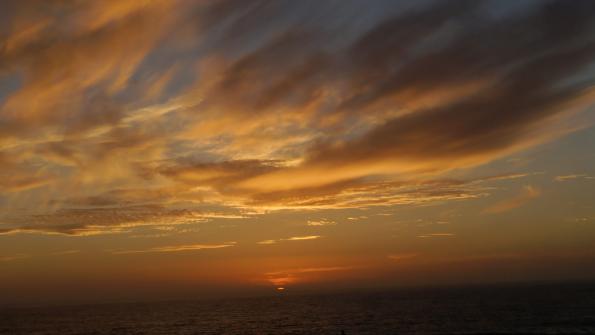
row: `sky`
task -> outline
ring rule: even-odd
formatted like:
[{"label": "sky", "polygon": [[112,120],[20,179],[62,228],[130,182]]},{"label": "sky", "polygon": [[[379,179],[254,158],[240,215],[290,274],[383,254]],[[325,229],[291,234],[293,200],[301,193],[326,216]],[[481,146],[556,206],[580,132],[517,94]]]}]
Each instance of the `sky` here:
[{"label": "sky", "polygon": [[48,1],[22,0],[0,2],[0,303],[160,299],[321,291],[343,288],[375,288],[495,282],[595,279],[595,114],[595,1],[546,1],[244,0],[191,1],[187,0]]}]

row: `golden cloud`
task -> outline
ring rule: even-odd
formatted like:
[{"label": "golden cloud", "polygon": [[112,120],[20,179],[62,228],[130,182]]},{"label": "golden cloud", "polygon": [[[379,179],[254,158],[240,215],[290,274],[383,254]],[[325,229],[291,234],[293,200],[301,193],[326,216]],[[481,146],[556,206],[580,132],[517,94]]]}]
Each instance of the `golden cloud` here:
[{"label": "golden cloud", "polygon": [[[595,6],[588,2],[533,4],[528,10],[497,18],[487,13],[482,1],[439,2],[371,17],[367,24],[355,26],[350,21],[333,15],[331,4],[319,3],[322,20],[303,20],[311,10],[300,2],[234,1],[125,1],[51,2],[22,1],[0,5],[0,192],[0,233],[37,232],[77,235],[125,231],[134,225],[191,222],[208,218],[207,212],[228,218],[276,210],[310,210],[405,205],[479,198],[490,192],[479,180],[450,180],[445,175],[454,170],[473,168],[592,124],[574,122],[576,115],[594,104],[591,66],[595,57],[593,16]],[[490,213],[506,211],[539,195],[534,188],[506,202],[485,210]],[[426,43],[446,32],[450,37],[442,43]],[[347,4],[340,10],[357,13],[360,9]]]},{"label": "golden cloud", "polygon": [[495,204],[485,209],[483,213],[494,214],[506,212],[519,207],[540,196],[541,194],[540,190],[532,186],[529,185],[524,187],[519,193],[510,199],[506,199]]}]

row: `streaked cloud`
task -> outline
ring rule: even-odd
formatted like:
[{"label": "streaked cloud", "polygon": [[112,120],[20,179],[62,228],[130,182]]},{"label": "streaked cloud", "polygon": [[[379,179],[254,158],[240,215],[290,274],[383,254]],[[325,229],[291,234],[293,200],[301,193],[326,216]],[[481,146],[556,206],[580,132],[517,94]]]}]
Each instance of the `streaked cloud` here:
[{"label": "streaked cloud", "polygon": [[524,205],[530,201],[540,196],[541,194],[540,190],[532,186],[528,185],[524,186],[518,194],[509,199],[506,199],[494,204],[483,211],[485,213],[491,214],[495,214],[509,211],[516,208],[520,207]]},{"label": "streaked cloud", "polygon": [[147,253],[169,253],[174,252],[195,251],[209,249],[218,249],[232,247],[236,245],[236,242],[227,242],[223,244],[199,244],[185,245],[165,246],[139,250],[116,250],[112,251],[112,254],[124,254]]},{"label": "streaked cloud", "polygon": [[315,272],[325,272],[340,271],[349,270],[355,268],[352,266],[334,266],[332,267],[322,267],[304,268],[300,268],[290,269],[279,271],[269,272],[265,274],[269,275],[274,276],[274,275],[287,274],[310,273]]},{"label": "streaked cloud", "polygon": [[[368,219],[368,218],[369,217],[361,215],[363,216],[353,216],[347,217],[347,220],[352,221],[356,221]],[[385,216],[390,216],[390,214],[388,215],[382,215]]]},{"label": "streaked cloud", "polygon": [[311,240],[318,239],[322,237],[323,236],[315,235],[310,235],[308,236],[296,236],[285,239],[283,240],[290,241],[294,241]]},{"label": "streaked cloud", "polygon": [[285,238],[273,240],[265,240],[257,242],[257,244],[266,245],[276,244],[280,242],[287,241],[302,241],[313,240],[317,239],[322,238],[322,236],[316,235],[308,235],[306,236],[296,236]]},{"label": "streaked cloud", "polygon": [[419,238],[432,238],[439,237],[437,238],[444,237],[453,237],[457,235],[453,233],[431,233],[429,234],[425,234],[416,236]]},{"label": "streaked cloud", "polygon": [[287,269],[278,271],[274,271],[265,273],[266,280],[276,286],[280,286],[297,283],[305,280],[307,276],[311,275],[315,275],[323,274],[329,272],[335,272],[348,271],[357,268],[353,266],[330,266],[328,267],[319,267],[297,268]]},{"label": "streaked cloud", "polygon": [[12,228],[1,229],[0,234],[33,233],[58,234],[76,236],[84,236],[122,232],[138,226],[157,226],[165,224],[173,225],[183,223],[204,222],[209,215],[202,216],[201,212],[184,209],[167,209],[160,206],[127,206],[111,207],[67,209],[45,214],[29,215],[12,219]]},{"label": "streaked cloud", "polygon": [[57,256],[68,255],[77,254],[81,252],[82,251],[78,250],[72,249],[74,250],[70,250],[56,251],[51,253],[51,255]]},{"label": "streaked cloud", "polygon": [[420,256],[416,253],[404,253],[400,254],[392,254],[388,255],[388,257],[390,260],[397,261],[403,261],[411,259]]},{"label": "streaked cloud", "polygon": [[8,262],[15,261],[28,258],[31,256],[27,254],[16,254],[14,255],[4,256],[0,256],[0,262]]},{"label": "streaked cloud", "polygon": [[323,226],[336,225],[336,222],[328,219],[326,219],[322,218],[324,219],[314,220],[308,220],[307,223],[308,226]]},{"label": "streaked cloud", "polygon": [[277,240],[265,240],[257,242],[257,244],[266,245],[275,244],[279,241]]},{"label": "streaked cloud", "polygon": [[572,174],[568,175],[562,175],[554,177],[554,180],[558,182],[562,182],[574,180],[579,179],[595,179],[595,177],[590,176],[586,174]]},{"label": "streaked cloud", "polygon": [[[460,1],[417,3],[349,3],[286,1],[125,1],[49,2],[43,7],[27,1],[1,4],[0,87],[0,234],[28,232],[77,236],[122,232],[139,225],[184,224],[216,218],[244,218],[282,210],[322,210],[417,205],[484,198],[491,190],[477,181],[449,179],[449,172],[475,168],[591,125],[576,118],[594,102],[592,63],[595,6],[587,1],[539,1],[495,15],[496,1]],[[524,172],[493,177],[492,181],[525,177]],[[319,19],[310,18],[314,7]],[[356,25],[349,17],[361,17]],[[218,207],[209,215],[205,208]]]}]

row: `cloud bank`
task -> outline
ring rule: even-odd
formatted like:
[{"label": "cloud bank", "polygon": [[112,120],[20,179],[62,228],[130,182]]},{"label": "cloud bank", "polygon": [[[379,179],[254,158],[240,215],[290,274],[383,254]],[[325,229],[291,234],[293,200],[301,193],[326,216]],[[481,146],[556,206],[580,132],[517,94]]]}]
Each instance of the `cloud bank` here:
[{"label": "cloud bank", "polygon": [[129,1],[48,2],[24,1],[0,3],[0,233],[37,232],[76,235],[122,231],[138,225],[197,222],[217,215],[237,217],[279,209],[358,208],[477,198],[486,194],[479,181],[448,180],[444,175],[454,169],[476,167],[586,126],[574,118],[594,104],[595,4],[591,1],[537,1],[517,4],[488,1],[357,2],[279,1]]}]

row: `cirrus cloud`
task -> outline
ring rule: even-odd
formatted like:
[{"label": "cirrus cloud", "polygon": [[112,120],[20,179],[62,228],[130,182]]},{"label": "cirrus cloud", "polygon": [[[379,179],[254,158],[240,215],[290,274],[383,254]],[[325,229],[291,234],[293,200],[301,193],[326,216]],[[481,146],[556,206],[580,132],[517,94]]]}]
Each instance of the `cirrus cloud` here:
[{"label": "cirrus cloud", "polygon": [[[451,180],[445,176],[452,170],[473,168],[558,137],[591,124],[575,122],[576,115],[594,104],[595,5],[588,1],[537,1],[521,5],[503,5],[497,1],[401,2],[341,3],[310,1],[131,1],[47,2],[24,1],[0,4],[0,178],[0,232],[38,232],[77,235],[124,231],[133,225],[194,222],[208,217],[203,209],[216,207],[220,216],[243,217],[247,214],[289,209],[308,210],[416,204],[478,198],[490,193],[479,181]],[[514,205],[504,204],[486,211],[499,212]]]}]

